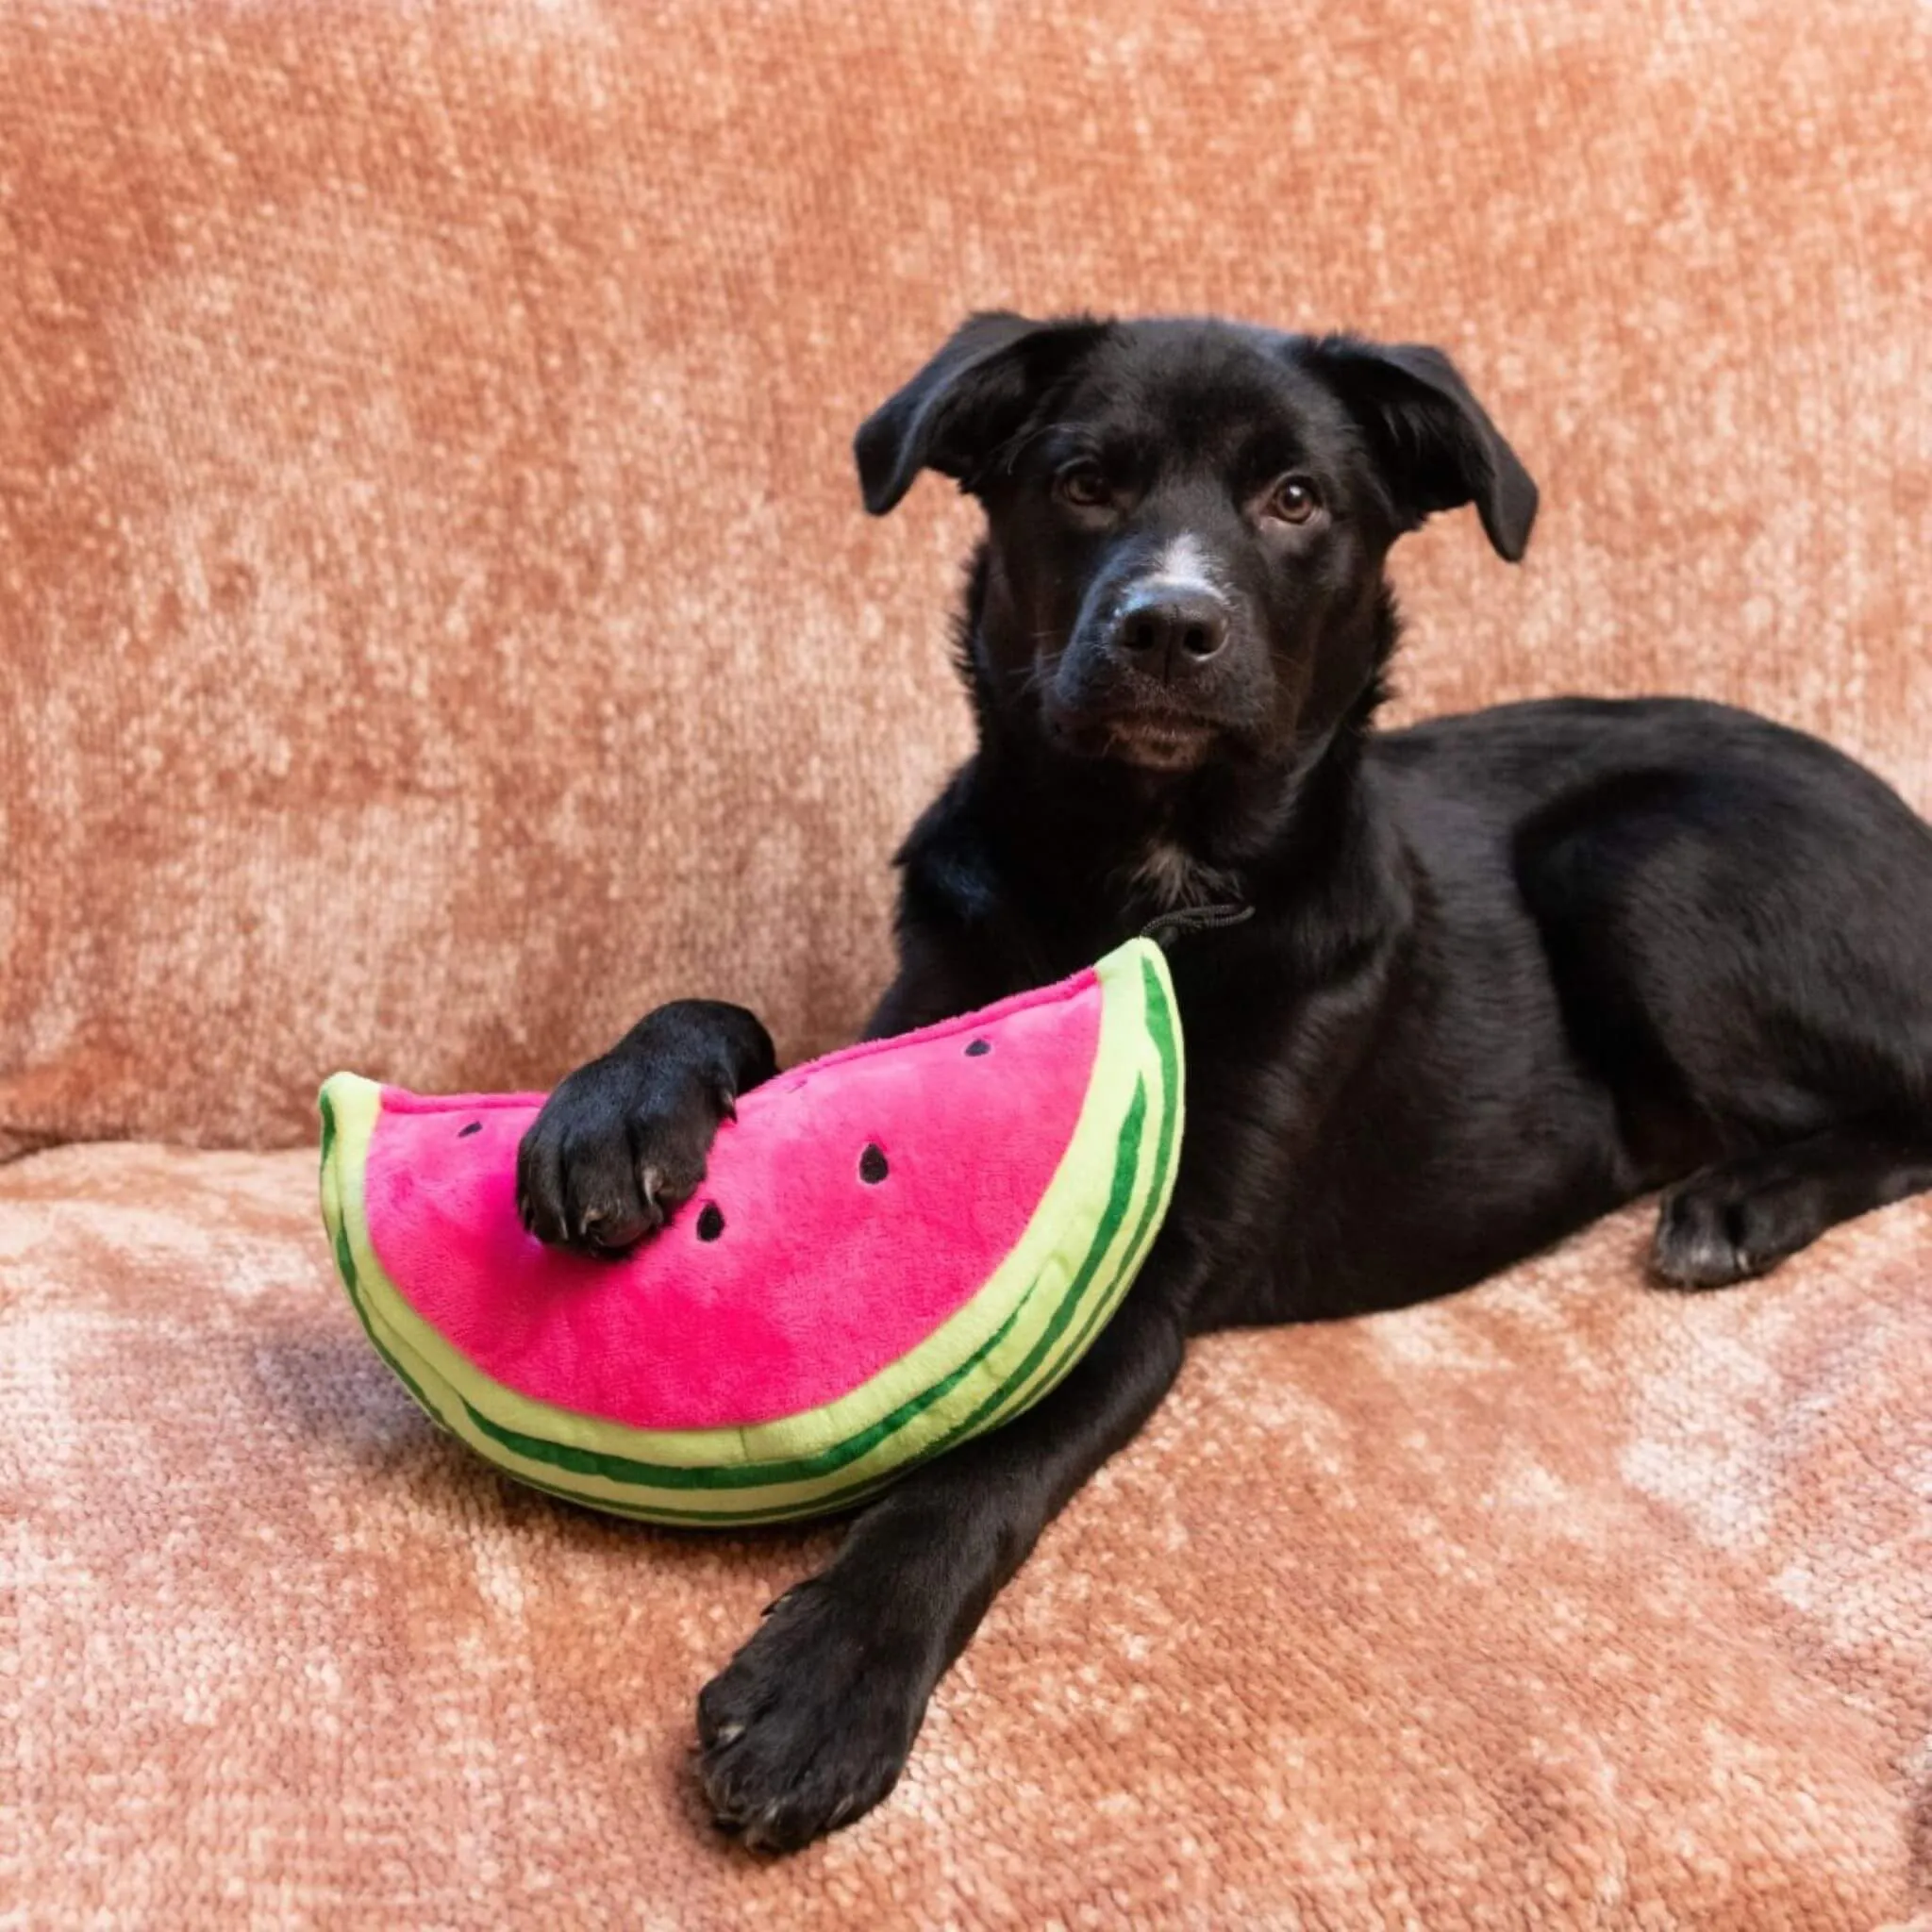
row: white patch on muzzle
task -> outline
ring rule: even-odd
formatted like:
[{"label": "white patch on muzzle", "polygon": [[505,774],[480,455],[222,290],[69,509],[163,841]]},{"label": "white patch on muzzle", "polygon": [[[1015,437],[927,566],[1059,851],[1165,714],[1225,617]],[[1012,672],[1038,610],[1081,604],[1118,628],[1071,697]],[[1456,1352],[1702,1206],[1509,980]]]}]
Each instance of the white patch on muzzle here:
[{"label": "white patch on muzzle", "polygon": [[1156,559],[1150,580],[1181,591],[1205,591],[1216,594],[1220,592],[1208,554],[1195,537],[1185,533],[1173,540]]}]

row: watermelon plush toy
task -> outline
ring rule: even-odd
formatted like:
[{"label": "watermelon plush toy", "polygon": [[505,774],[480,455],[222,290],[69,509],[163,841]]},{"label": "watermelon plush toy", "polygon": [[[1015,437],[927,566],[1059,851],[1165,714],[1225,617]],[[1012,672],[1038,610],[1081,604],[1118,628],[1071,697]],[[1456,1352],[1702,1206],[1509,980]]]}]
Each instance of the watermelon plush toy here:
[{"label": "watermelon plush toy", "polygon": [[1018,1415],[1067,1373],[1118,1306],[1157,1233],[1172,1191],[1182,1124],[1182,1052],[1171,982],[1158,947],[1137,939],[1074,978],[898,1039],[864,1043],[794,1069],[744,1095],[714,1141],[707,1180],[666,1226],[620,1262],[544,1247],[523,1228],[515,1204],[516,1152],[541,1095],[422,1097],[341,1073],[323,1087],[323,1210],[341,1276],[373,1342],[427,1412],[500,1469],[532,1486],[615,1513],[674,1524],[728,1524],[799,1517],[852,1505],[914,1463]]}]

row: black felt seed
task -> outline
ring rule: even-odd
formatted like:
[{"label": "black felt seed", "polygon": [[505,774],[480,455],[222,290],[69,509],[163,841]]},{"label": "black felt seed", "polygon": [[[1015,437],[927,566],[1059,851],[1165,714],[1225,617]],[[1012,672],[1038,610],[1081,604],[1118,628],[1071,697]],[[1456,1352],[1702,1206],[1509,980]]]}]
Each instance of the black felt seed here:
[{"label": "black felt seed", "polygon": [[715,1202],[706,1203],[699,1215],[696,1224],[696,1233],[699,1239],[706,1241],[715,1241],[723,1232],[724,1224],[722,1211]]},{"label": "black felt seed", "polygon": [[481,1131],[482,1123],[478,1121],[470,1123],[459,1130],[458,1138],[467,1138]]},{"label": "black felt seed", "polygon": [[861,1180],[870,1185],[874,1185],[886,1179],[889,1170],[887,1161],[883,1153],[875,1143],[868,1143],[862,1153],[858,1170]]},{"label": "black felt seed", "polygon": [[991,1042],[983,1039],[976,1039],[965,1047],[966,1057],[982,1057],[990,1053],[991,1049]]}]

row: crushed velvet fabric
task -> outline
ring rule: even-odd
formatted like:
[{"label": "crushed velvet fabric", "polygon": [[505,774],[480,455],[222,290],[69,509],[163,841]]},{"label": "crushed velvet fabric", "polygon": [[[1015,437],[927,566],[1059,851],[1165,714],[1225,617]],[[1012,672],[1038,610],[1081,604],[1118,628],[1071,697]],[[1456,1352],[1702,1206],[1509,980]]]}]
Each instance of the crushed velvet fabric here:
[{"label": "crushed velvet fabric", "polygon": [[978,0],[341,5],[319,16],[208,0],[118,8],[19,0],[0,13],[0,1145],[125,1135],[203,1144],[292,1144],[309,1136],[314,1080],[343,1064],[425,1092],[542,1088],[661,998],[696,992],[752,1005],[792,1058],[851,1038],[888,970],[889,852],[967,740],[945,631],[972,517],[932,479],[887,524],[859,513],[849,435],[971,306],[1201,310],[1440,341],[1453,353],[1545,490],[1530,560],[1511,573],[1461,515],[1407,544],[1399,574],[1414,629],[1399,677],[1410,712],[1553,691],[1698,691],[1824,729],[1932,802],[1932,678],[1907,607],[1932,548],[1932,15],[1916,0],[1364,4],[1285,17],[1265,0],[1053,8]]},{"label": "crushed velvet fabric", "polygon": [[468,6],[15,3],[0,10],[0,1923],[11,1925],[1241,1926],[1849,1928],[1932,1922],[1932,1208],[1909,1204],[1842,1230],[1763,1286],[1694,1299],[1643,1286],[1641,1209],[1454,1302],[1338,1326],[1208,1341],[1157,1422],[1057,1523],[939,1694],[903,1787],[859,1826],[784,1865],[757,1865],[708,1834],[685,1764],[693,1691],[830,1532],[686,1537],[600,1522],[508,1487],[428,1427],[358,1335],[318,1234],[309,1154],[314,1081],[342,1063],[426,1091],[542,1087],[661,997],[700,992],[757,1007],[791,1058],[849,1038],[887,971],[891,846],[967,741],[944,632],[972,517],[931,480],[883,525],[858,512],[849,431],[970,306],[1203,310],[1442,342],[1545,487],[1529,561],[1506,571],[1458,516],[1405,545],[1400,715],[1559,690],[1704,691],[1827,732],[1932,806],[1932,675],[1914,608],[1932,549],[1932,13],[1915,0],[1263,5],[481,0]]},{"label": "crushed velvet fabric", "polygon": [[1932,1346],[1932,1203],[1910,1204],[1841,1229],[1765,1284],[1700,1297],[1656,1292],[1641,1279],[1641,1210],[1454,1301],[1345,1324],[1208,1339],[1152,1425],[1055,1524],[940,1691],[899,1790],[858,1825],[787,1862],[763,1865],[710,1833],[688,1762],[693,1695],[776,1593],[824,1557],[834,1532],[665,1533],[598,1519],[510,1486],[425,1420],[364,1341],[316,1234],[311,1158],[99,1145],[46,1152],[0,1170],[0,1912],[25,1905],[21,1924],[416,1926],[1124,1926],[1735,1928],[1735,1932],[1864,1932],[1932,1906],[1932,1412],[1924,1396]]}]

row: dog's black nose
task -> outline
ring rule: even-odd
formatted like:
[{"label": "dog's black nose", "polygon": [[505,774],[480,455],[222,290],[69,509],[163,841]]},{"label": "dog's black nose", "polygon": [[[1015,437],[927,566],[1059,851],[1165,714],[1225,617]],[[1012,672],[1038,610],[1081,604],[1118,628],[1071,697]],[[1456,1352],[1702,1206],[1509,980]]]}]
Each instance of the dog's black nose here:
[{"label": "dog's black nose", "polygon": [[1227,640],[1229,612],[1225,604],[1210,590],[1151,584],[1145,591],[1129,593],[1116,616],[1109,642],[1121,657],[1152,675],[1178,678],[1218,655]]}]

